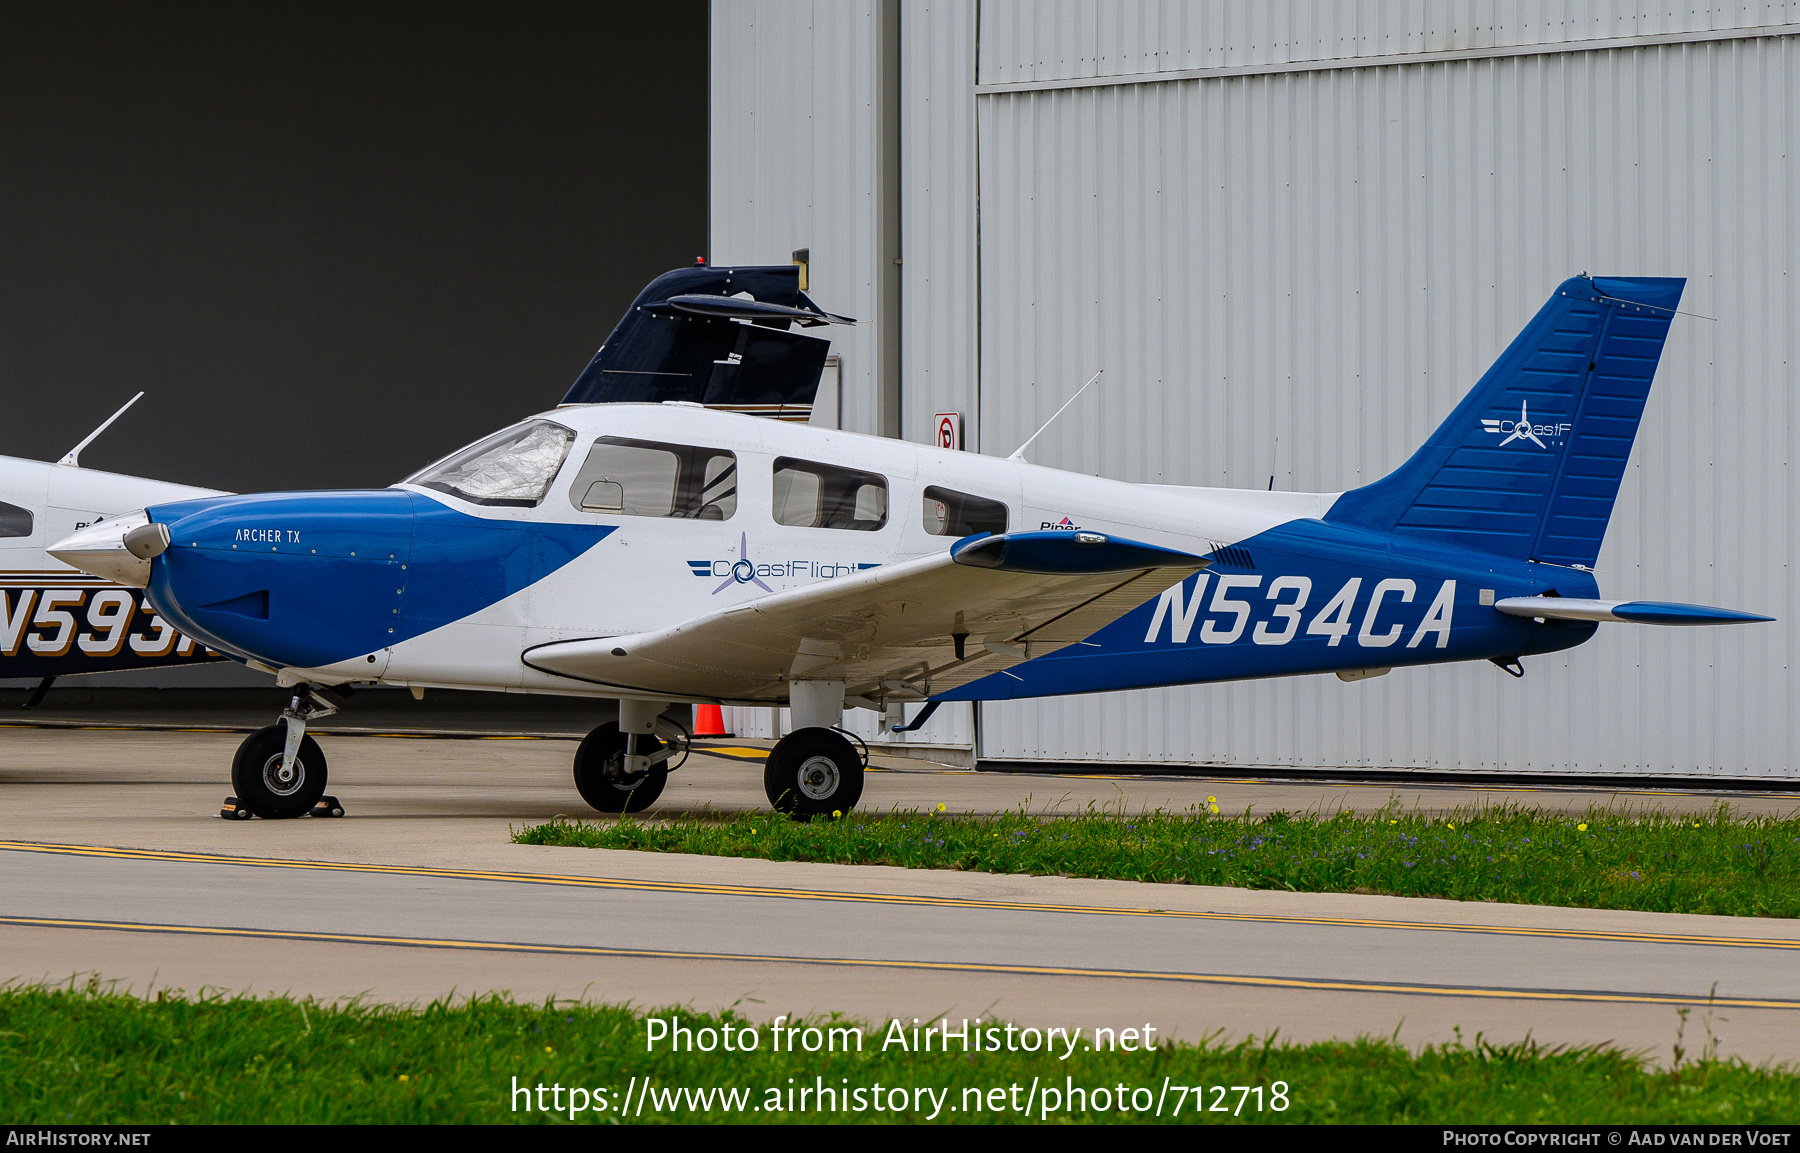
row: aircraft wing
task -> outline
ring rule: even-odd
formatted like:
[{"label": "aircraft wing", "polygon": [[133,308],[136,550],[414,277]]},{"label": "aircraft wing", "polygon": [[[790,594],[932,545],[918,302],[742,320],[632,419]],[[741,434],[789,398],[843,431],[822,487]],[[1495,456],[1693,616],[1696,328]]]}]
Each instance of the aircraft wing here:
[{"label": "aircraft wing", "polygon": [[843,679],[849,698],[920,700],[1080,641],[1209,563],[1198,556],[1094,532],[1031,532],[965,538],[948,551],[772,595],[650,633],[547,643],[525,651],[522,659],[533,668],[574,679],[679,699],[774,702],[785,699],[792,679]]}]

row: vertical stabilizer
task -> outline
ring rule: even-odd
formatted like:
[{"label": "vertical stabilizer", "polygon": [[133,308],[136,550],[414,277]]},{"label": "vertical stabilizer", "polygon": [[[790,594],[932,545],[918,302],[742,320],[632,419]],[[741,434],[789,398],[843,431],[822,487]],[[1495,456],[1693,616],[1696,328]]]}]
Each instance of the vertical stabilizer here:
[{"label": "vertical stabilizer", "polygon": [[807,420],[825,364],[830,342],[790,331],[790,327],[855,323],[847,318],[825,313],[799,289],[798,266],[715,267],[700,265],[664,273],[643,290],[563,399],[561,404],[679,401],[800,420]]},{"label": "vertical stabilizer", "polygon": [[1595,563],[1671,322],[1686,280],[1678,278],[1576,278],[1566,280],[1439,428],[1407,462],[1383,479],[1342,495],[1323,518],[1523,559],[1591,568]]}]

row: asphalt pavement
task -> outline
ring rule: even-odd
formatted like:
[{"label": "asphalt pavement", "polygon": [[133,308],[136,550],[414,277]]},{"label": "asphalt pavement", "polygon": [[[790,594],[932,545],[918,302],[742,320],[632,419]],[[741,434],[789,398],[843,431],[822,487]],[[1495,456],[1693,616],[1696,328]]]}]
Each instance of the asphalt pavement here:
[{"label": "asphalt pavement", "polygon": [[[997,1017],[1043,1026],[1156,1026],[1159,1036],[1397,1037],[1412,1045],[1461,1035],[1567,1044],[1611,1042],[1667,1059],[1675,1041],[1756,1060],[1800,1060],[1800,926],[1793,922],[899,869],[511,845],[510,831],[557,815],[586,816],[569,780],[570,741],[331,736],[332,789],[351,814],[342,820],[226,822],[216,815],[236,734],[4,727],[0,745],[0,978],[61,981],[93,974],[139,991],[160,987],[412,1001],[489,991],[740,1011],[753,1018],[838,1012],[868,1020]],[[1495,801],[1562,807],[1708,809],[1720,798],[1699,793],[1387,787],[1341,783],[979,774],[883,760],[869,779],[864,806],[985,811],[1110,806],[1183,809],[1213,794],[1229,809],[1450,808]],[[757,747],[724,742],[676,773],[655,812],[725,812],[763,805]],[[1738,809],[1792,813],[1793,795],[1732,795]]]}]

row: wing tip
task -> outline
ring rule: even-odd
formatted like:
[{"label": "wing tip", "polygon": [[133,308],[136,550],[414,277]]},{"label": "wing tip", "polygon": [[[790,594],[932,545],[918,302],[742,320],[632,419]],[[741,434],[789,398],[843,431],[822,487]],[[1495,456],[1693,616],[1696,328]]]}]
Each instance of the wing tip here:
[{"label": "wing tip", "polygon": [[1717,624],[1767,623],[1776,621],[1774,617],[1737,610],[1672,602],[1632,601],[1613,607],[1613,614],[1620,619],[1636,623],[1705,625]]}]

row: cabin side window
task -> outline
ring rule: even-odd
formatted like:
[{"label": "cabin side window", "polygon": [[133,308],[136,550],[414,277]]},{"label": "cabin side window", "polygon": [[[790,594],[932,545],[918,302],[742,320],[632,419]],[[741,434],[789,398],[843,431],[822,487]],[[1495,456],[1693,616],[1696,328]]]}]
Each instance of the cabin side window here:
[{"label": "cabin side window", "polygon": [[572,430],[547,420],[534,420],[499,432],[470,446],[425,469],[403,482],[442,491],[480,505],[533,507],[542,501],[576,438]]},{"label": "cabin side window", "polygon": [[34,522],[33,513],[29,510],[0,501],[0,538],[28,537],[32,535]]},{"label": "cabin side window", "polygon": [[569,490],[571,504],[582,511],[623,515],[723,521],[734,515],[737,503],[737,461],[729,451],[603,436],[595,442]]},{"label": "cabin side window", "polygon": [[935,486],[928,486],[923,493],[923,524],[930,535],[959,538],[979,533],[1005,534],[1007,526],[1007,508],[1004,503]]},{"label": "cabin side window", "polygon": [[774,461],[772,514],[777,523],[789,526],[865,531],[876,531],[887,525],[888,487],[885,478],[877,474],[782,456]]}]

